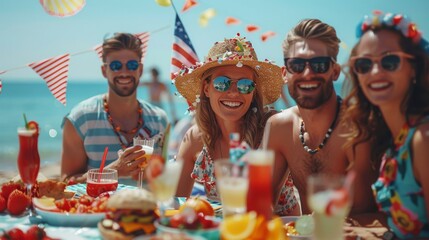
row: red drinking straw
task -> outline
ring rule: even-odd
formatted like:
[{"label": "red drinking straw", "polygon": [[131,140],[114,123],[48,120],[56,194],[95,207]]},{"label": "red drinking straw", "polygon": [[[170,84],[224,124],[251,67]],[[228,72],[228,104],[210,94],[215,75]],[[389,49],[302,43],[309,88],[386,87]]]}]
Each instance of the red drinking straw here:
[{"label": "red drinking straw", "polygon": [[98,178],[98,182],[100,182],[101,176],[101,172],[102,174],[105,164],[105,163],[107,156],[108,151],[108,147],[106,145],[102,159],[101,165],[100,166],[99,173],[100,173]]}]

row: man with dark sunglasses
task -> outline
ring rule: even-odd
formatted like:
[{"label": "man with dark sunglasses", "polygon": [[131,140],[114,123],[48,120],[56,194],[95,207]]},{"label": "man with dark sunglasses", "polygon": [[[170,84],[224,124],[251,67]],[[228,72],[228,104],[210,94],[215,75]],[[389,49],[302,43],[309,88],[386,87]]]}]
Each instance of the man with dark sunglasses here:
[{"label": "man with dark sunglasses", "polygon": [[116,33],[113,37],[106,39],[102,46],[103,53],[101,70],[108,83],[108,92],[86,99],[73,108],[63,121],[63,146],[61,166],[61,174],[64,179],[72,178],[77,182],[85,182],[87,169],[99,168],[104,154],[105,148],[108,147],[105,164],[106,168],[117,169],[120,183],[136,184],[130,177],[136,178],[140,170],[140,165],[147,160],[141,146],[133,146],[133,138],[150,139],[156,139],[157,143],[155,147],[158,152],[162,145],[161,139],[164,134],[168,121],[165,112],[161,109],[137,98],[137,88],[143,72],[141,42],[138,37],[127,33]]},{"label": "man with dark sunglasses", "polygon": [[333,84],[338,78],[340,74],[340,66],[336,61],[340,42],[333,27],[316,19],[307,19],[302,21],[289,32],[283,44],[283,49],[285,64],[283,71],[284,78],[291,96],[295,101],[297,105],[271,117],[267,124],[265,134],[269,134],[268,148],[276,151],[274,173],[274,181],[281,187],[289,169],[300,196],[303,214],[309,214],[313,211],[307,203],[307,180],[310,175],[317,174],[335,174],[346,175],[349,170],[357,172],[354,184],[354,196],[351,214],[356,214],[377,211],[371,191],[370,185],[376,178],[377,174],[376,167],[370,165],[369,147],[367,143],[360,144],[354,149],[342,146],[346,140],[341,134],[348,130],[340,123],[342,99],[336,94]]}]

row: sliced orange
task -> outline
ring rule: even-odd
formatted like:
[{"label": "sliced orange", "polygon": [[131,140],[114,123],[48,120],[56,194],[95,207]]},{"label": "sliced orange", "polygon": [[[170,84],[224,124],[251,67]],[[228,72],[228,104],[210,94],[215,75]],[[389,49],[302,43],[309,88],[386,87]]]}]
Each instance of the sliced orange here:
[{"label": "sliced orange", "polygon": [[284,240],[287,239],[286,232],[283,227],[283,223],[282,220],[278,217],[277,217],[272,220],[268,222],[267,226],[268,230],[268,234],[266,239],[280,240]]},{"label": "sliced orange", "polygon": [[246,239],[250,237],[254,230],[257,222],[257,213],[252,211],[248,213],[240,215],[235,215],[227,217],[224,220],[221,224],[220,228],[222,239],[234,239],[238,240],[241,239]]},{"label": "sliced orange", "polygon": [[264,216],[262,215],[258,215],[257,218],[254,230],[251,235],[250,238],[253,239],[266,239],[266,237],[268,233],[267,222]]}]

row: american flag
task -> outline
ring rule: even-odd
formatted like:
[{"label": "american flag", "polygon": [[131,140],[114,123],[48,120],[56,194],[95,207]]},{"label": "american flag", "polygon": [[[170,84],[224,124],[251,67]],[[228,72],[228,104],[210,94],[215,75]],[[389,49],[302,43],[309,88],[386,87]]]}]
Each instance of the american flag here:
[{"label": "american flag", "polygon": [[[142,51],[142,56],[141,60],[142,64],[144,62],[144,58],[147,51],[148,44],[150,36],[149,32],[144,32],[135,34],[134,35],[140,39],[142,43],[141,47]],[[97,54],[102,61],[102,44],[96,45],[98,46],[93,47],[93,49]]]},{"label": "american flag", "polygon": [[173,51],[171,63],[172,63],[171,74],[171,79],[175,78],[176,74],[184,65],[188,67],[195,65],[198,61],[198,57],[195,51],[188,35],[178,15],[176,14],[175,26],[174,35]]},{"label": "american flag", "polygon": [[30,67],[39,75],[45,80],[47,85],[49,89],[56,99],[66,106],[66,95],[68,75],[70,56],[70,54],[65,54],[60,56],[51,58],[37,62],[34,62],[28,65]]}]

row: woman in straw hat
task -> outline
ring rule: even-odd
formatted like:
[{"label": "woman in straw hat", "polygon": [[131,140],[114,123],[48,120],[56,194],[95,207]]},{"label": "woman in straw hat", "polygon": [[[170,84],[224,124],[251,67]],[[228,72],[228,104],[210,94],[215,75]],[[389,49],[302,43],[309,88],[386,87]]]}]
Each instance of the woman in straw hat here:
[{"label": "woman in straw hat", "polygon": [[349,65],[349,77],[351,81],[351,92],[345,100],[348,107],[343,120],[353,122],[349,143],[352,147],[363,141],[369,141],[373,142],[372,155],[382,160],[379,178],[372,186],[380,210],[387,214],[388,224],[392,231],[385,233],[399,238],[406,238],[417,239],[429,237],[429,176],[426,172],[429,168],[429,65],[429,44],[422,37],[415,24],[410,21],[407,16],[400,14],[383,14],[377,11],[371,16],[366,16],[358,27],[358,33],[359,41],[352,50]]},{"label": "woman in straw hat", "polygon": [[[177,196],[188,197],[191,193],[195,181],[203,184],[208,198],[214,200],[219,200],[214,173],[213,161],[229,157],[229,142],[231,133],[238,132],[241,137],[240,141],[244,140],[253,148],[258,148],[261,142],[264,128],[267,118],[276,112],[267,110],[264,106],[272,103],[278,99],[281,93],[283,82],[281,75],[281,68],[267,61],[263,62],[258,60],[251,43],[238,35],[237,37],[220,42],[216,42],[209,52],[205,62],[189,68],[182,69],[178,74],[175,80],[175,85],[182,96],[186,98],[190,106],[190,110],[195,110],[196,125],[189,129],[185,136],[178,152],[177,159],[183,159],[184,165],[177,192]],[[276,204],[277,214],[290,214],[293,210],[299,211],[295,207],[297,202],[293,193],[292,182],[289,178],[285,183],[280,196],[276,195],[278,200]]]}]

